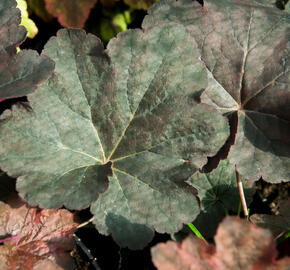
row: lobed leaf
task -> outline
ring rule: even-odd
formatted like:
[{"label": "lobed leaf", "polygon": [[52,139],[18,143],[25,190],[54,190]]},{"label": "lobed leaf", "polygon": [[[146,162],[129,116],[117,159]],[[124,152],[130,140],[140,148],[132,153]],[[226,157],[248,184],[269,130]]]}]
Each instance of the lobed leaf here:
[{"label": "lobed leaf", "polygon": [[153,229],[162,232],[175,232],[185,223],[190,222],[198,214],[199,209],[193,188],[184,181],[207,162],[207,156],[215,155],[229,135],[227,120],[213,108],[207,105],[197,103],[196,98],[205,87],[207,82],[205,69],[198,58],[199,55],[192,39],[183,26],[171,25],[156,27],[146,31],[134,30],[123,32],[110,42],[106,52],[97,37],[78,30],[61,30],[56,37],[52,38],[45,47],[44,54],[52,58],[56,64],[54,75],[34,93],[28,96],[33,112],[28,112],[17,106],[2,115],[1,138],[6,138],[9,133],[9,140],[1,140],[0,155],[0,163],[3,169],[13,176],[18,177],[17,188],[23,198],[33,205],[57,208],[63,205],[71,209],[83,209],[93,202],[91,210],[94,215],[96,227],[103,233],[113,235],[120,245],[138,249],[152,239]]},{"label": "lobed leaf", "polygon": [[25,28],[19,25],[21,21],[20,11],[16,7],[16,1],[12,0],[3,0],[0,4],[0,81],[0,101],[1,101],[7,98],[18,97],[26,95],[34,91],[40,83],[46,80],[51,74],[54,68],[54,63],[48,58],[44,56],[39,56],[36,51],[28,50],[22,50],[20,53],[16,54],[16,46],[23,42],[26,37],[26,32]]},{"label": "lobed leaf", "polygon": [[[210,238],[214,236],[218,225],[226,215],[230,211],[237,213],[240,199],[236,182],[236,176],[235,167],[226,160],[220,161],[219,165],[216,169],[209,173],[196,172],[188,181],[191,185],[197,189],[198,195],[201,205],[201,212],[196,218],[193,223],[198,229],[204,237]],[[253,196],[256,190],[254,183],[249,181],[247,182],[243,181],[244,187],[244,191],[247,204],[248,206],[252,202]]]},{"label": "lobed leaf", "polygon": [[67,251],[73,248],[74,243],[72,235],[78,224],[74,220],[74,215],[68,211],[63,209],[59,210],[31,208],[21,201],[19,197],[14,196],[9,199],[8,204],[0,202],[0,235],[5,245],[0,245],[0,269],[7,270],[21,269],[26,270],[39,270],[44,269],[53,270],[72,269],[74,265],[73,259],[68,255]]},{"label": "lobed leaf", "polygon": [[289,270],[290,258],[286,257],[279,260],[275,261],[277,254],[273,237],[269,231],[259,228],[245,220],[242,220],[236,217],[226,217],[219,226],[215,239],[215,246],[208,244],[202,240],[197,238],[189,237],[180,244],[172,241],[165,243],[160,243],[151,249],[152,259],[154,264],[158,270],[188,270],[192,269],[205,270],[215,269],[216,270],[230,270],[234,269],[241,270]]},{"label": "lobed leaf", "polygon": [[97,0],[64,0],[60,1],[56,0],[45,0],[46,6],[47,11],[53,16],[58,18],[59,23],[64,27],[75,28],[83,28],[88,17],[91,9],[96,4]]},{"label": "lobed leaf", "polygon": [[219,111],[228,116],[234,115],[238,120],[237,130],[233,129],[234,145],[231,146],[228,158],[232,164],[236,165],[237,170],[247,179],[257,180],[261,177],[268,182],[276,183],[290,180],[290,143],[289,138],[290,126],[289,49],[289,15],[275,8],[267,7],[249,0],[207,0],[203,8],[197,1],[185,0],[175,1],[169,0],[159,2],[151,8],[143,23],[143,27],[147,29],[155,25],[174,23],[185,26],[198,45],[202,61],[207,69],[209,80],[208,86],[201,96],[201,101],[216,107]]}]

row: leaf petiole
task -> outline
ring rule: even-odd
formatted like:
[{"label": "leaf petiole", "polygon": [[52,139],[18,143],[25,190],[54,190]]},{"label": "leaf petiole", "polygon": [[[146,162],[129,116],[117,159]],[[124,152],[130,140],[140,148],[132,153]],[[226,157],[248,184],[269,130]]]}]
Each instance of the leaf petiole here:
[{"label": "leaf petiole", "polygon": [[239,193],[241,204],[243,211],[245,217],[248,217],[248,210],[245,197],[243,187],[243,185],[238,172],[236,168],[236,177],[237,185]]}]

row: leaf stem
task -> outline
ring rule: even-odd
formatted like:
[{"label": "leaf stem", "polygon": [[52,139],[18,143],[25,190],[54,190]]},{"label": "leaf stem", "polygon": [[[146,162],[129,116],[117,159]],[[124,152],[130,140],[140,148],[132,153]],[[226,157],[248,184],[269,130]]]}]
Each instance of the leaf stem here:
[{"label": "leaf stem", "polygon": [[77,229],[81,228],[85,226],[91,222],[93,221],[94,217],[93,217],[88,220],[82,223],[77,226]]},{"label": "leaf stem", "polygon": [[248,210],[245,197],[243,187],[242,181],[240,179],[238,171],[236,169],[236,177],[237,185],[239,193],[240,198],[243,211],[245,217],[249,216],[248,215]]}]

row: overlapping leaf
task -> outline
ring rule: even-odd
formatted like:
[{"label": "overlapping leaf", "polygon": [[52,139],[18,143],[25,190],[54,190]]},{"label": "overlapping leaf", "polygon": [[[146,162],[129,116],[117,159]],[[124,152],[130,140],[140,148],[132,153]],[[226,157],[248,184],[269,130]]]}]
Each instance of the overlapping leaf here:
[{"label": "overlapping leaf", "polygon": [[290,206],[290,199],[287,200],[283,202],[282,201],[279,211],[279,215],[274,216],[276,215],[259,214],[255,214],[250,217],[250,220],[256,225],[261,227],[270,229],[275,236],[276,236],[283,232],[288,231],[290,230],[290,214],[289,210]]},{"label": "overlapping leaf", "polygon": [[[197,189],[199,198],[201,203],[201,212],[193,222],[193,223],[204,236],[209,238],[214,236],[218,225],[225,216],[228,211],[231,211],[237,214],[240,200],[236,182],[235,168],[227,161],[221,161],[218,168],[209,173],[202,173],[198,172],[191,177],[188,182]],[[247,204],[250,205],[252,198],[255,192],[254,183],[249,181],[244,183],[244,190]]]},{"label": "overlapping leaf", "polygon": [[39,83],[47,79],[51,74],[54,68],[54,63],[46,57],[37,55],[37,52],[30,50],[22,50],[20,53],[16,54],[16,46],[23,42],[26,36],[26,31],[24,27],[19,25],[21,21],[20,11],[16,7],[16,1],[12,0],[4,0],[0,2],[0,80],[0,101],[7,98],[23,96],[34,91]]},{"label": "overlapping leaf", "polygon": [[38,29],[36,25],[33,20],[30,19],[27,10],[27,4],[25,0],[16,0],[17,2],[17,8],[19,8],[21,12],[21,25],[22,25],[26,28],[27,32],[27,37],[32,38],[34,38],[36,34],[37,36],[38,30]]},{"label": "overlapping leaf", "polygon": [[[227,120],[209,106],[196,103],[197,96],[206,86],[206,72],[198,57],[199,55],[192,39],[182,26],[169,25],[162,27],[156,27],[144,32],[140,30],[132,30],[124,32],[110,42],[106,53],[97,38],[80,30],[62,30],[46,44],[44,52],[56,62],[55,74],[34,93],[29,96],[33,112],[28,112],[19,107],[14,107],[12,112],[6,111],[2,116],[0,158],[0,166],[11,175],[18,177],[17,189],[30,204],[45,207],[59,207],[63,205],[72,209],[81,209],[96,201],[91,210],[96,217],[95,222],[98,229],[103,233],[112,233],[121,245],[138,248],[151,239],[153,228],[161,232],[175,232],[185,223],[195,218],[199,211],[193,188],[184,181],[207,162],[207,156],[215,155],[229,135]],[[110,182],[109,189],[97,200],[98,196],[107,189],[108,177]],[[140,232],[137,237],[134,232]],[[122,237],[128,241],[123,242]]]},{"label": "overlapping leaf", "polygon": [[16,196],[9,200],[8,205],[0,201],[0,230],[1,242],[5,244],[0,246],[0,268],[3,270],[14,270],[18,269],[27,270],[39,270],[43,269],[54,270],[73,269],[74,263],[67,251],[73,248],[74,243],[72,235],[78,224],[74,220],[74,215],[66,210],[53,210],[49,209],[41,210],[37,208],[30,208]]},{"label": "overlapping leaf", "polygon": [[60,24],[65,27],[81,28],[85,26],[84,25],[89,15],[91,8],[96,4],[97,0],[61,0],[63,1],[55,0],[45,0],[46,8],[49,13],[55,17],[57,17]]},{"label": "overlapping leaf", "polygon": [[[46,8],[49,13],[53,16],[58,18],[59,23],[64,27],[79,28],[83,28],[87,19],[88,19],[91,10],[97,2],[97,0],[64,0],[60,1],[56,0],[44,0],[46,4]],[[140,9],[147,10],[156,0],[123,0],[127,5],[135,9]],[[106,7],[111,7],[115,5],[119,0],[100,0],[101,4]],[[38,1],[32,4],[35,6],[39,5]],[[47,14],[39,14],[45,18]]]},{"label": "overlapping leaf", "polygon": [[152,257],[154,263],[158,270],[190,270],[194,269],[203,270],[209,270],[213,269],[218,270],[288,270],[290,263],[290,258],[288,257],[275,261],[277,254],[274,238],[268,230],[261,229],[246,221],[233,217],[227,217],[219,226],[215,239],[215,246],[206,243],[202,240],[197,238],[188,238],[183,241],[181,245],[175,242],[170,241],[166,243],[159,244],[151,249]]},{"label": "overlapping leaf", "polygon": [[290,123],[289,52],[289,14],[274,8],[268,7],[245,0],[207,0],[203,8],[197,1],[185,0],[178,1],[168,0],[159,2],[151,8],[143,23],[143,27],[148,28],[154,25],[164,24],[172,22],[184,25],[197,42],[201,54],[201,58],[207,68],[209,79],[209,84],[201,99],[204,103],[211,104],[226,115],[234,114],[238,119],[238,125],[235,134],[235,144],[230,148],[229,160],[246,179],[258,179],[262,176],[268,182],[290,181]]}]

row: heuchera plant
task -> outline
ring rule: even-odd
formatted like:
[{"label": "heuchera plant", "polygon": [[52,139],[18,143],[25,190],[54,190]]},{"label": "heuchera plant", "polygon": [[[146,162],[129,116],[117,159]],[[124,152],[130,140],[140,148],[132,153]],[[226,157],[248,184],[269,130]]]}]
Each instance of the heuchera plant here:
[{"label": "heuchera plant", "polygon": [[220,224],[215,237],[215,246],[207,243],[200,239],[189,237],[180,244],[172,241],[165,242],[157,245],[151,249],[152,259],[158,270],[209,270],[213,269],[218,270],[230,270],[234,269],[241,270],[285,270],[289,269],[290,261],[289,257],[284,258],[276,261],[277,253],[274,238],[268,230],[262,229],[257,227],[245,220],[242,220],[236,217],[227,217]]},{"label": "heuchera plant", "polygon": [[68,211],[64,209],[55,210],[51,209],[42,209],[28,207],[18,196],[14,195],[9,198],[8,203],[0,202],[0,236],[5,238],[0,240],[3,245],[0,245],[0,266],[1,270],[11,270],[15,269],[28,270],[40,270],[44,269],[51,270],[74,269],[74,262],[68,251],[72,249],[74,245],[74,241],[72,237],[73,232],[76,230],[78,223],[74,221],[74,215]]},{"label": "heuchera plant", "polygon": [[232,129],[231,136],[236,138],[229,151],[228,158],[230,162],[236,166],[238,172],[248,179],[257,180],[261,177],[268,182],[277,183],[290,180],[290,145],[289,136],[290,132],[289,49],[289,14],[274,8],[265,6],[256,2],[236,0],[206,1],[205,7],[201,8],[199,3],[187,0],[175,1],[160,1],[149,10],[149,16],[145,17],[142,28],[147,29],[155,25],[174,23],[184,26],[197,43],[201,59],[206,67],[209,81],[207,87],[201,96],[201,101],[214,107],[229,118]]},{"label": "heuchera plant", "polygon": [[32,92],[36,89],[37,85],[47,79],[51,75],[54,68],[54,64],[52,60],[44,56],[39,56],[34,50],[22,50],[18,53],[16,53],[16,47],[20,45],[25,40],[27,32],[23,26],[19,26],[21,21],[20,10],[16,8],[16,1],[4,0],[0,2],[0,9],[1,13],[0,20],[0,101],[9,98],[20,97]]},{"label": "heuchera plant", "polygon": [[[30,0],[30,3],[35,7],[33,8],[37,10],[46,8],[49,14],[48,16],[51,15],[58,18],[59,23],[64,27],[83,28],[92,8],[93,8],[98,1],[96,0],[64,0],[60,1],[56,0]],[[125,0],[123,2],[134,9],[140,9],[147,10],[156,0]],[[99,2],[106,7],[111,7],[120,0],[100,0]],[[42,11],[41,17],[48,18],[44,11]],[[42,5],[43,6],[39,7],[41,1],[43,1]]]},{"label": "heuchera plant", "polygon": [[[221,204],[230,210],[237,207],[238,201],[233,207],[229,193],[233,175],[249,180],[257,181],[260,177],[269,182],[277,183],[290,180],[290,145],[289,36],[289,14],[248,0],[208,0],[203,8],[198,2],[189,0],[165,0],[153,5],[143,23],[143,29],[130,30],[123,32],[110,41],[105,50],[98,38],[81,30],[64,28],[48,41],[40,57],[46,60],[50,68],[55,63],[54,73],[36,91],[28,95],[31,110],[15,105],[0,116],[0,168],[18,181],[16,187],[21,197],[34,207],[80,209],[89,207],[94,217],[93,222],[100,233],[112,236],[120,246],[135,249],[143,248],[153,237],[154,231],[172,233],[179,231],[183,225],[198,218],[201,206],[202,214],[221,212]],[[6,0],[0,3],[0,15],[10,6],[8,16],[15,24],[8,24],[0,17],[0,38],[8,33],[8,26],[19,30],[19,15],[12,0]],[[19,88],[34,90],[35,83],[27,85],[32,79],[25,75],[29,82],[18,80],[16,85],[4,83],[2,89],[8,94]],[[217,197],[215,208],[206,202],[206,197],[212,190]],[[211,159],[220,166],[210,173],[215,166],[209,166]],[[0,78],[6,78],[7,69],[2,68]],[[218,175],[224,175],[224,182],[214,180]],[[16,69],[22,62],[16,58]],[[215,186],[223,186],[219,193]],[[17,43],[10,41],[14,50]],[[220,220],[223,214],[218,214],[216,220]],[[209,174],[204,173],[206,167]]]}]

